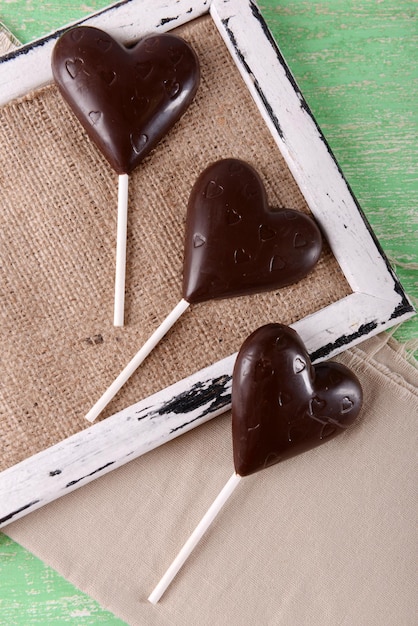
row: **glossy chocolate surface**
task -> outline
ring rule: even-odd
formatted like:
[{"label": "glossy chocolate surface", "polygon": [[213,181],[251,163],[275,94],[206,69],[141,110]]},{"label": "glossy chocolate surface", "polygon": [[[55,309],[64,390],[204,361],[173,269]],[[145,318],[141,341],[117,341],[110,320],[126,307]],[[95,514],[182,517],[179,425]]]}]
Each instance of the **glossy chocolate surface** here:
[{"label": "glossy chocolate surface", "polygon": [[99,29],[83,26],[66,31],[56,43],[52,57],[52,67],[54,78],[61,93],[93,141],[98,147],[118,174],[129,174],[178,120],[192,101],[200,81],[199,63],[196,54],[190,45],[177,36],[169,34],[150,35],[131,48],[127,48]]},{"label": "glossy chocolate surface", "polygon": [[183,274],[183,298],[191,303],[201,302],[209,299],[252,294],[282,287],[297,282],[308,274],[317,262],[322,248],[321,234],[313,219],[301,212],[289,209],[271,210],[268,206],[264,185],[257,171],[246,162],[236,159],[223,159],[212,164],[201,173],[192,189],[188,204]]},{"label": "glossy chocolate surface", "polygon": [[321,363],[313,366],[302,341],[294,330],[281,324],[269,324],[258,329],[245,340],[238,354],[233,374],[232,393],[232,420],[233,448],[235,471],[242,476],[250,474],[313,448],[334,438],[354,422],[362,406],[362,389],[357,377],[344,365],[334,362]]}]

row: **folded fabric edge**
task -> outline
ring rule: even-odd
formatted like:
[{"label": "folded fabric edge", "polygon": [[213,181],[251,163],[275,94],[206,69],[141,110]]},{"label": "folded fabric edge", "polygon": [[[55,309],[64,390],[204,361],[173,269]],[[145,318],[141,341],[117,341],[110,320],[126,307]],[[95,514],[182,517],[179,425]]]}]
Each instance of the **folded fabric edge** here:
[{"label": "folded fabric edge", "polygon": [[21,43],[5,25],[0,21],[0,55],[7,54],[21,45]]}]

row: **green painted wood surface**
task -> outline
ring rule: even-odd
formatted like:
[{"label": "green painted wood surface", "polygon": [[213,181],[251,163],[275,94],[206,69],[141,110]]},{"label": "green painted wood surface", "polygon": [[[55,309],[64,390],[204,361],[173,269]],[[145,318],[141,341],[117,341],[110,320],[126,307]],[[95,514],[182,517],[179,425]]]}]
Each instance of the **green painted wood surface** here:
[{"label": "green painted wood surface", "polygon": [[[398,263],[396,270],[408,294],[418,301],[418,271],[402,265],[418,265],[418,247],[417,94],[418,74],[417,51],[417,2],[413,0],[259,0],[259,5],[312,110],[364,211],[388,256]],[[69,583],[31,554],[0,533],[0,624],[25,626],[55,624],[102,624],[118,626],[123,623]],[[27,42],[110,4],[107,0],[72,1],[50,0],[0,0],[0,18],[22,42]],[[418,321],[417,317],[398,328],[396,336],[401,342],[418,338]]]},{"label": "green painted wood surface", "polygon": [[25,626],[48,626],[52,624],[77,624],[77,626],[109,625],[116,626],[125,624],[110,613],[102,609],[99,604],[80,591],[35,557],[3,534],[0,538],[0,624],[6,626],[20,625]]}]

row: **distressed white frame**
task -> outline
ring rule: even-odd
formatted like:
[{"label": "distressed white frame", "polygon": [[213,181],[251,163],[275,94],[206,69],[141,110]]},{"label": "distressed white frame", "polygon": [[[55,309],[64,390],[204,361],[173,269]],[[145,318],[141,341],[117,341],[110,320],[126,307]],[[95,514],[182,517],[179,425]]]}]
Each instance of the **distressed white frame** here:
[{"label": "distressed white frame", "polygon": [[[133,42],[151,31],[165,32],[205,14],[210,14],[255,101],[262,116],[287,163],[312,212],[323,231],[353,293],[293,324],[305,343],[313,361],[331,357],[343,350],[414,315],[414,310],[384,255],[258,9],[251,0],[124,0],[79,22],[99,27],[124,43]],[[235,355],[226,358],[51,447],[0,473],[0,527],[79,487],[227,410],[230,406],[231,376]],[[50,57],[55,41],[67,27],[0,58],[0,105],[52,81]]]}]

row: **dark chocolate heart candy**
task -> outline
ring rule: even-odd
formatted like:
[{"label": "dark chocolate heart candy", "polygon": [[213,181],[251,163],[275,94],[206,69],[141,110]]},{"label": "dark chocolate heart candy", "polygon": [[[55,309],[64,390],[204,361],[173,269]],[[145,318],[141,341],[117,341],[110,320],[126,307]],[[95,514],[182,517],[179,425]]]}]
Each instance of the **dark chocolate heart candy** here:
[{"label": "dark chocolate heart candy", "polygon": [[65,32],[56,43],[52,58],[53,75],[61,93],[93,141],[103,153],[118,174],[129,174],[178,120],[192,101],[198,87],[200,76],[199,63],[193,48],[178,36],[168,34],[150,35],[131,48],[126,48],[104,32],[96,28],[81,26]]},{"label": "dark chocolate heart candy", "polygon": [[294,330],[281,324],[268,324],[258,329],[245,340],[238,354],[233,373],[232,392],[232,420],[233,448],[235,471],[242,476],[250,474],[315,447],[330,440],[345,430],[356,418],[362,406],[362,388],[357,378],[347,367],[335,362],[322,363],[313,366],[302,341]]},{"label": "dark chocolate heart candy", "polygon": [[201,302],[209,299],[250,294],[283,287],[298,281],[307,275],[317,262],[322,248],[321,234],[315,222],[307,215],[291,209],[269,210],[264,185],[258,173],[246,162],[235,159],[223,159],[212,164],[201,173],[192,189],[189,199],[186,226],[183,278],[183,298],[191,303]]}]

